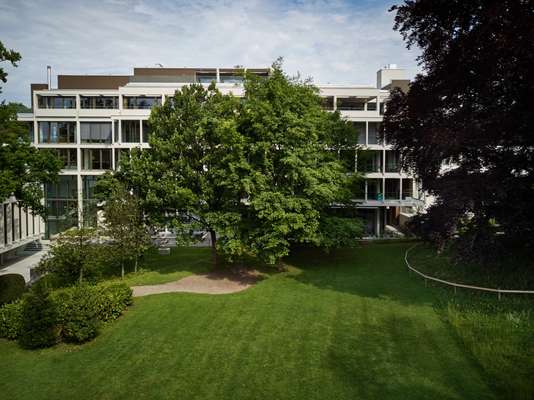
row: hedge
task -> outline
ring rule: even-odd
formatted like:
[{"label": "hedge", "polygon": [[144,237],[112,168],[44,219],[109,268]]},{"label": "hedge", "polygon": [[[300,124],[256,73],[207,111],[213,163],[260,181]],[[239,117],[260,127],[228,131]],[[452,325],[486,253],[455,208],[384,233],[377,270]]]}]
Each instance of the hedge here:
[{"label": "hedge", "polygon": [[35,295],[31,292],[22,299],[14,303],[6,304],[0,308],[0,336],[9,339],[16,339],[26,335],[31,329],[31,323],[25,324],[22,321],[33,321],[33,325],[37,326],[44,321],[39,320],[39,316],[45,317],[47,324],[53,315],[55,319],[54,326],[57,339],[67,342],[81,343],[90,340],[96,336],[102,323],[117,319],[132,302],[132,290],[124,283],[103,283],[96,285],[89,285],[83,284],[53,291],[47,297],[50,301],[49,312],[42,310],[37,314],[30,311],[26,305]]}]

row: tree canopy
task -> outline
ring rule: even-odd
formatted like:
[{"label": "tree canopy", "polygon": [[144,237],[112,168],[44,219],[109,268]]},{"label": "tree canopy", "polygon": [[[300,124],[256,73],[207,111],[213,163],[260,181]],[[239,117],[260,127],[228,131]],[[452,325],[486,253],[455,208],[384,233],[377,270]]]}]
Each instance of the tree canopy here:
[{"label": "tree canopy", "polygon": [[[57,175],[62,166],[61,160],[54,154],[48,150],[39,150],[31,146],[30,137],[27,126],[17,120],[17,113],[21,108],[22,104],[16,103],[5,104],[3,101],[0,106],[0,201],[4,200],[13,194],[22,207],[30,207],[35,213],[45,215],[46,209],[41,202],[44,194],[42,188],[44,184],[53,182],[57,179]],[[0,62],[9,61],[15,66],[21,58],[20,54],[12,50],[7,50],[0,41]],[[5,83],[7,73],[0,67],[0,79]]]},{"label": "tree canopy", "polygon": [[396,12],[395,27],[403,36],[409,47],[417,45],[422,51],[419,61],[424,71],[412,81],[408,93],[393,91],[385,114],[383,127],[389,143],[402,152],[405,164],[413,169],[422,180],[423,187],[438,199],[425,215],[418,218],[419,230],[425,237],[443,244],[457,234],[461,235],[468,253],[492,258],[501,243],[524,246],[534,238],[532,199],[534,195],[534,117],[531,104],[534,93],[534,2],[525,0],[438,0],[407,1],[391,9]]},{"label": "tree canopy", "polygon": [[[132,152],[131,157],[123,161],[115,177],[137,192],[145,211],[152,222],[169,223],[188,236],[194,229],[210,231],[215,261],[218,250],[230,259],[251,253],[272,264],[288,253],[291,243],[309,243],[320,245],[325,233],[320,231],[328,217],[328,210],[333,204],[350,207],[350,184],[354,178],[345,174],[335,151],[340,133],[356,135],[351,125],[340,118],[339,114],[323,111],[317,89],[307,82],[287,77],[282,71],[280,63],[275,63],[268,79],[247,75],[244,83],[245,93],[243,98],[221,94],[213,84],[208,88],[198,85],[185,86],[163,105],[153,109],[149,121],[151,129],[150,149]],[[342,234],[339,230],[327,229],[331,233]],[[354,218],[352,227],[361,227]],[[354,229],[347,233],[353,235],[358,231]]]}]

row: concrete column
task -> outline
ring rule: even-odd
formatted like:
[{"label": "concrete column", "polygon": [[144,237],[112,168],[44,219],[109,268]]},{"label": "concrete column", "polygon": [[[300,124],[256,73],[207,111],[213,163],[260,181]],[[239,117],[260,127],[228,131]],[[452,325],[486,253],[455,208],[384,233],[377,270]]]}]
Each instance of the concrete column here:
[{"label": "concrete column", "polygon": [[401,201],[403,198],[402,183],[402,176],[399,181],[399,195]]}]

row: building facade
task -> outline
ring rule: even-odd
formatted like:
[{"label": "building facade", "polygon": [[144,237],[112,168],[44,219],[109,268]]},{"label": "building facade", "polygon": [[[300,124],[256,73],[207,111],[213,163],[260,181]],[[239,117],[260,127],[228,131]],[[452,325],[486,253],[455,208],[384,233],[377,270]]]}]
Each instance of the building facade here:
[{"label": "building facade", "polygon": [[[150,127],[147,122],[152,106],[162,103],[178,89],[195,82],[208,85],[214,80],[221,92],[241,96],[243,91],[241,70],[218,68],[135,68],[132,75],[114,76],[59,75],[57,88],[52,89],[49,84],[32,84],[32,113],[18,115],[19,120],[27,122],[32,140],[36,147],[55,150],[65,163],[58,184],[46,186],[45,200],[49,213],[44,236],[50,237],[72,226],[95,224],[97,218],[94,188],[97,177],[106,171],[117,167],[120,159],[133,148],[149,148]],[[352,140],[361,146],[356,150],[343,150],[341,156],[349,171],[360,171],[366,175],[357,200],[359,214],[366,221],[366,231],[369,236],[380,236],[399,225],[422,205],[417,182],[411,175],[400,170],[399,155],[379,140],[378,133],[390,86],[408,86],[401,70],[390,66],[377,72],[377,86],[318,85],[326,110],[337,110],[357,127],[358,135]],[[270,69],[247,69],[252,73],[267,76]]]}]

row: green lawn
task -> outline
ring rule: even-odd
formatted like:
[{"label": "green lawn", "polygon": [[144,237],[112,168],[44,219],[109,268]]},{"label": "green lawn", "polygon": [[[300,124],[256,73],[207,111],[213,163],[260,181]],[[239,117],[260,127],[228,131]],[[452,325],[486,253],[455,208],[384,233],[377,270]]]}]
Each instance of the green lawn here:
[{"label": "green lawn", "polygon": [[[409,244],[381,244],[325,255],[319,252],[303,251],[287,260],[288,272],[273,274],[251,289],[231,295],[165,294],[138,298],[128,312],[92,342],[82,346],[63,345],[40,351],[20,350],[15,343],[0,340],[0,358],[2,362],[1,397],[7,399],[319,399],[489,399],[503,398],[502,389],[498,389],[437,304],[438,293],[407,273],[403,265],[403,252]],[[155,256],[147,265],[153,269],[161,258],[167,266],[146,274],[145,279],[134,283],[156,283],[206,269],[210,252],[204,249],[182,249],[168,258]]]}]

